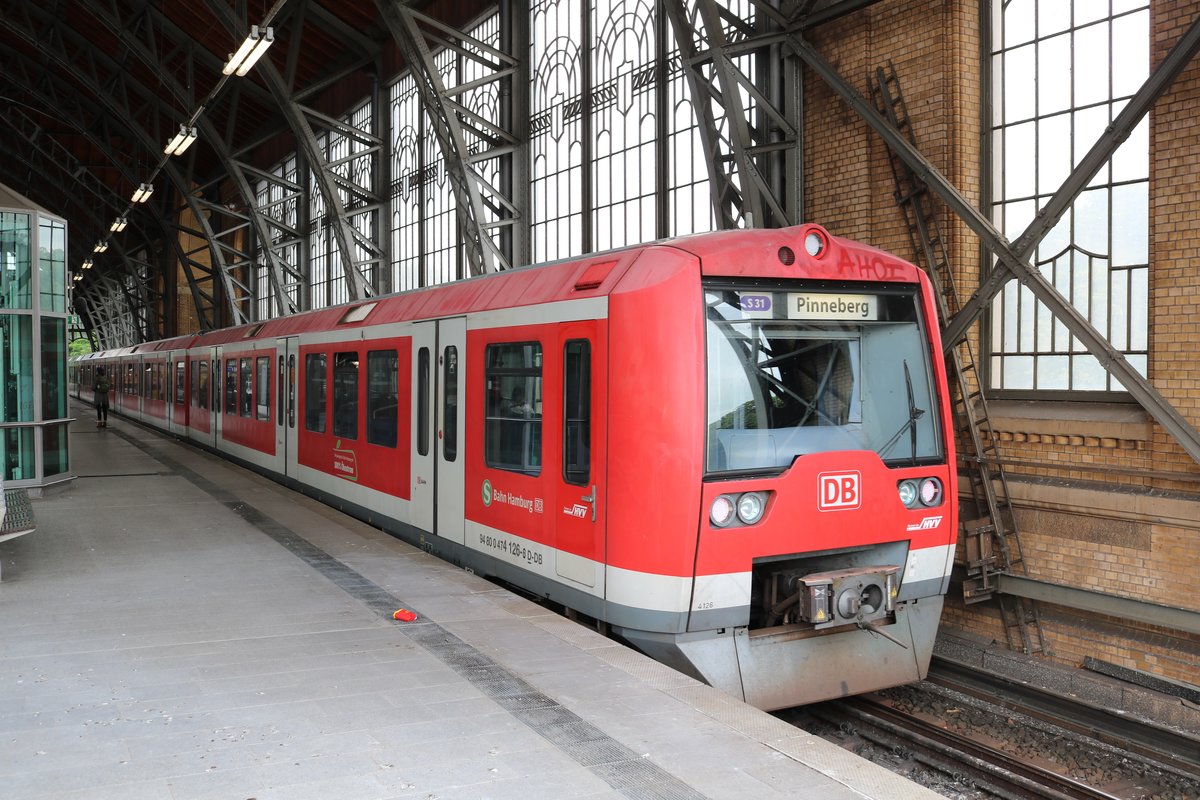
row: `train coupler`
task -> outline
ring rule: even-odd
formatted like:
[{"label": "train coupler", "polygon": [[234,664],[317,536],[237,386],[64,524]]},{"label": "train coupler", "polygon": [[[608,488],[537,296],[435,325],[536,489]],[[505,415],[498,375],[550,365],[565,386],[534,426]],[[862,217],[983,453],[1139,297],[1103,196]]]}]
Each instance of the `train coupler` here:
[{"label": "train coupler", "polygon": [[886,565],[848,568],[807,574],[795,579],[799,595],[798,617],[819,628],[850,624],[859,624],[885,618],[894,611],[899,584],[899,566]]}]

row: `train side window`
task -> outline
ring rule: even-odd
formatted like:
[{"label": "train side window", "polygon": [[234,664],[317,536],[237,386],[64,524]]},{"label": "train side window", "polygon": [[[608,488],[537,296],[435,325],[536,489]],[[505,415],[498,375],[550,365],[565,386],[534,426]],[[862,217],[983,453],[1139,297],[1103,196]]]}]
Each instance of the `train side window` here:
[{"label": "train side window", "polygon": [[191,361],[191,376],[190,399],[189,403],[193,408],[199,405],[199,393],[198,380],[200,365],[200,361]]},{"label": "train side window", "polygon": [[270,420],[270,381],[271,365],[269,356],[261,356],[256,358],[255,365],[256,371],[255,400],[256,419],[261,420]]},{"label": "train side window", "polygon": [[488,345],[485,358],[485,463],[490,467],[539,476],[541,467],[542,401],[542,346],[536,342]]},{"label": "train side window", "polygon": [[198,408],[208,409],[209,405],[209,366],[207,361],[202,361],[197,364],[198,369],[196,381],[197,404]]},{"label": "train side window", "polygon": [[590,481],[590,425],[591,377],[590,344],[589,340],[572,340],[565,344],[564,355],[563,477],[566,482],[582,486],[588,485]]},{"label": "train side window", "polygon": [[367,364],[367,439],[368,443],[395,448],[397,441],[398,415],[398,358],[396,350],[368,351]]},{"label": "train side window", "polygon": [[225,361],[225,394],[224,413],[232,415],[236,415],[238,411],[237,406],[239,384],[238,377],[238,360],[232,358]]},{"label": "train side window", "polygon": [[187,403],[186,382],[186,366],[185,362],[181,360],[176,362],[175,369],[175,405],[183,405]]},{"label": "train side window", "polygon": [[417,448],[419,456],[427,456],[429,452],[429,418],[430,404],[429,400],[430,382],[430,350],[426,347],[421,347],[418,352],[417,409]]},{"label": "train side window", "polygon": [[295,355],[289,355],[288,358],[287,392],[288,396],[287,404],[288,424],[288,428],[295,428],[295,423],[296,399],[295,397],[296,383],[296,359]]},{"label": "train side window", "polygon": [[240,371],[239,416],[251,417],[253,409],[253,382],[252,359],[243,357],[240,361]]},{"label": "train side window", "polygon": [[456,346],[449,346],[444,349],[443,362],[443,457],[448,462],[455,462],[457,454],[458,375],[458,358]]},{"label": "train side window", "polygon": [[358,439],[358,410],[359,358],[357,352],[339,352],[334,354],[333,377],[333,435],[344,438]]},{"label": "train side window", "polygon": [[276,383],[277,405],[276,416],[277,424],[283,424],[284,416],[284,393],[283,388],[285,385],[285,364],[283,355],[277,356],[277,374]]},{"label": "train side window", "polygon": [[221,398],[220,391],[220,361],[214,358],[211,365],[211,379],[210,384],[212,392],[211,401],[211,407],[214,413],[219,413],[221,409],[220,402]]},{"label": "train side window", "polygon": [[307,355],[305,362],[305,426],[307,430],[324,434],[326,427],[326,357],[324,353]]}]

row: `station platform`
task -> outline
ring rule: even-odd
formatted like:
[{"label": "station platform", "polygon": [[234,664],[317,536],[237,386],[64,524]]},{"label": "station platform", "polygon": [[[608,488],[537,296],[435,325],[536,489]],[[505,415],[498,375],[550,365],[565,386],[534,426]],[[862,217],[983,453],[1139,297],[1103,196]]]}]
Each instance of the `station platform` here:
[{"label": "station platform", "polygon": [[[70,438],[74,484],[57,494],[33,500],[37,532],[0,544],[0,797],[159,800],[311,798],[515,798],[819,798],[823,800],[937,798],[936,794],[655,662],[597,633],[270,480],[120,418],[97,430],[90,406],[77,405]],[[399,607],[418,613],[411,623],[391,618]]]}]

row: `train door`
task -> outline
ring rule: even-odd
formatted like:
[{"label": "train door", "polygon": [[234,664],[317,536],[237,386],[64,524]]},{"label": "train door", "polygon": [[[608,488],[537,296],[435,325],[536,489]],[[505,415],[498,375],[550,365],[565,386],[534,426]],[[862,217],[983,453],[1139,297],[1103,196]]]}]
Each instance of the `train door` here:
[{"label": "train door", "polygon": [[437,450],[436,463],[436,495],[437,535],[462,544],[465,540],[465,454],[462,447],[465,418],[465,387],[466,319],[459,318],[438,321],[437,352],[438,379],[436,385]]},{"label": "train door", "polygon": [[277,470],[290,477],[296,477],[298,472],[298,450],[296,416],[298,354],[299,350],[296,336],[277,339],[276,360],[276,388],[275,405]]},{"label": "train door", "polygon": [[465,418],[465,383],[460,377],[464,375],[466,327],[465,317],[418,324],[414,326],[413,342],[412,409],[412,500],[410,506],[410,523],[420,529],[459,543],[465,541],[465,454],[462,447]]},{"label": "train door", "polygon": [[210,386],[211,390],[210,405],[210,421],[208,443],[217,448],[221,439],[225,379],[222,358],[222,347],[211,347],[210,372]]},{"label": "train door", "polygon": [[185,435],[188,427],[188,369],[186,352],[172,352],[168,359],[170,374],[168,378],[170,395],[166,398],[169,429],[172,433],[179,435]]},{"label": "train door", "polygon": [[412,343],[413,351],[411,385],[413,394],[410,427],[412,432],[410,524],[423,531],[435,533],[435,468],[436,450],[432,442],[435,369],[434,360],[437,344],[437,322],[414,324]]},{"label": "train door", "polygon": [[[606,350],[599,321],[583,321],[560,326],[557,341],[561,361],[563,393],[561,459],[561,465],[546,464],[546,471],[555,477],[555,500],[548,510],[555,518],[556,571],[558,575],[590,588],[595,593],[603,597],[607,484],[606,479]],[[548,447],[546,453],[555,452],[556,448]]]}]

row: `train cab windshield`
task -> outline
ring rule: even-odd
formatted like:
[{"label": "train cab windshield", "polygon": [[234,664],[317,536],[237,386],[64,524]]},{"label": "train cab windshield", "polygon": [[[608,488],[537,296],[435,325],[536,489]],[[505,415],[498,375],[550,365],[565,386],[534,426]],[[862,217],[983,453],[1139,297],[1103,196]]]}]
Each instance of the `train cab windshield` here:
[{"label": "train cab windshield", "polygon": [[873,450],[891,466],[936,462],[945,458],[926,333],[916,286],[882,291],[877,287],[813,288],[800,286],[787,288],[707,287],[705,292],[707,328],[707,470],[709,474],[787,469],[797,457],[812,453],[851,450]]}]

